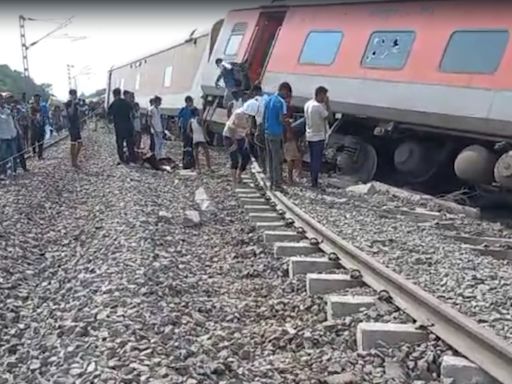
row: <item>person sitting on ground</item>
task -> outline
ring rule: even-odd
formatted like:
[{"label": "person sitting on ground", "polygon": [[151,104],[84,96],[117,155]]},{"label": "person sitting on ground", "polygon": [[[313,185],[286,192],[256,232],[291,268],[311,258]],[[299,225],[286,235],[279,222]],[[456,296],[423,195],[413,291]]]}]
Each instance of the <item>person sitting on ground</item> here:
[{"label": "person sitting on ground", "polygon": [[194,152],[195,160],[195,165],[197,173],[200,173],[199,151],[200,147],[203,150],[206,162],[206,165],[209,172],[212,172],[210,161],[209,149],[206,140],[206,133],[201,123],[201,120],[199,116],[195,116],[190,120],[188,130],[193,139]]},{"label": "person sitting on ground", "polygon": [[160,163],[151,149],[151,144],[152,140],[151,135],[151,129],[148,125],[144,125],[141,129],[140,142],[139,141],[138,153],[140,154],[141,164],[142,166],[146,163],[154,170],[161,171],[165,171],[170,172],[172,167],[165,165],[161,165]]}]

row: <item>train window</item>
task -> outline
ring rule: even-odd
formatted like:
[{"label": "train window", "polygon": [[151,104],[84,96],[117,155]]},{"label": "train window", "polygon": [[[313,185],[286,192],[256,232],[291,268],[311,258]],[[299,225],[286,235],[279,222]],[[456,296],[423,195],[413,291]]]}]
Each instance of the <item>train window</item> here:
[{"label": "train window", "polygon": [[310,31],[304,42],[300,56],[299,61],[300,64],[316,65],[330,65],[334,62],[340,47],[341,42],[343,38],[343,33],[340,31]]},{"label": "train window", "polygon": [[466,30],[462,30],[453,32],[446,47],[440,66],[441,71],[455,73],[469,73],[492,74],[498,69],[508,43],[510,33],[506,30],[480,30],[476,31]]},{"label": "train window", "polygon": [[225,47],[224,54],[227,56],[235,56],[238,52],[238,50],[245,34],[247,27],[247,23],[236,23],[233,27]]},{"label": "train window", "polygon": [[361,63],[363,67],[383,69],[401,69],[405,66],[415,39],[415,31],[374,31],[371,35],[367,45],[366,51]]},{"label": "train window", "polygon": [[164,87],[170,87],[172,79],[172,75],[173,67],[171,66],[169,66],[165,68],[164,75]]},{"label": "train window", "polygon": [[140,85],[140,73],[137,73],[136,77],[135,86],[135,90],[138,90]]}]

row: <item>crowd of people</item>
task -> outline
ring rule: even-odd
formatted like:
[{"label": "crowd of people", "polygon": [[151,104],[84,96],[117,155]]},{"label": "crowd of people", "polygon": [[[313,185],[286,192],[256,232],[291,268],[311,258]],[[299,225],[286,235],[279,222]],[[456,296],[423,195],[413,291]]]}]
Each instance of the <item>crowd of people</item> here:
[{"label": "crowd of people", "polygon": [[330,122],[332,117],[327,88],[320,86],[315,90],[314,97],[304,105],[304,118],[294,123],[290,104],[292,96],[292,87],[287,81],[280,84],[276,93],[270,96],[263,95],[261,86],[254,84],[248,93],[242,92],[233,64],[218,58],[215,62],[220,71],[215,83],[218,88],[221,79],[225,85],[224,104],[227,108],[228,121],[223,132],[224,143],[229,153],[232,172],[233,183],[239,183],[251,157],[256,159],[261,169],[268,175],[272,189],[282,190],[283,184],[282,169],[283,159],[287,164],[287,177],[289,184],[294,184],[295,175],[302,174],[302,160],[305,153],[309,150],[311,187],[319,188],[319,176],[321,169],[323,152]]},{"label": "crowd of people", "polygon": [[325,87],[321,86],[316,89],[314,98],[306,103],[304,110],[304,119],[293,123],[289,106],[292,95],[292,88],[289,83],[284,82],[279,85],[277,92],[270,96],[263,95],[261,87],[257,85],[253,86],[250,92],[244,98],[239,91],[232,91],[232,100],[228,106],[228,120],[223,132],[224,144],[230,156],[233,183],[240,183],[242,174],[246,169],[251,157],[255,158],[263,172],[268,175],[272,189],[282,190],[283,184],[282,167],[284,159],[287,164],[287,179],[289,184],[294,184],[296,175],[302,174],[302,161],[304,153],[309,149],[311,184],[312,188],[318,188],[324,147],[330,120],[332,116],[328,96],[328,91]]},{"label": "crowd of people", "polygon": [[[297,176],[301,176],[303,155],[309,150],[311,187],[318,188],[324,147],[330,120],[332,116],[327,89],[321,85],[316,89],[314,97],[304,105],[304,118],[294,123],[290,105],[293,87],[287,82],[281,83],[273,95],[264,95],[261,86],[256,84],[246,93],[237,86],[230,64],[217,60],[220,72],[217,82],[222,78],[228,86],[229,100],[226,104],[228,120],[222,133],[223,142],[229,156],[233,184],[239,184],[252,156],[268,176],[272,190],[283,190],[283,161],[287,163],[287,182],[293,184]],[[25,154],[30,148],[37,159],[43,159],[45,137],[49,126],[58,134],[65,129],[69,131],[71,166],[79,169],[79,157],[82,147],[81,133],[87,112],[77,94],[76,90],[69,90],[69,100],[61,106],[56,104],[50,112],[47,104],[41,101],[40,95],[35,95],[30,104],[25,104],[8,94],[0,94],[0,176],[6,176],[9,172],[16,173],[18,164],[27,172]],[[164,127],[161,110],[162,98],[156,95],[152,99],[144,117],[132,91],[117,88],[112,91],[114,99],[108,108],[107,116],[113,121],[119,164],[147,164],[154,170],[169,171],[176,166],[176,162],[166,155],[166,140],[169,134]],[[205,121],[191,96],[186,96],[184,106],[179,110],[176,123],[183,145],[182,165],[184,169],[193,169],[201,173],[201,160],[199,154],[203,153],[206,169],[212,173]]]},{"label": "crowd of people", "polygon": [[26,155],[31,152],[39,161],[44,159],[45,142],[49,141],[53,135],[60,136],[64,130],[68,131],[71,143],[70,153],[71,165],[75,168],[79,168],[78,159],[82,147],[81,132],[88,114],[97,113],[100,105],[91,102],[87,104],[85,100],[78,98],[76,90],[69,90],[69,98],[64,104],[55,100],[51,102],[43,101],[40,94],[35,94],[29,102],[25,102],[25,95],[18,99],[10,92],[0,93],[0,179],[5,179],[12,175],[16,175],[19,166],[27,173]]}]

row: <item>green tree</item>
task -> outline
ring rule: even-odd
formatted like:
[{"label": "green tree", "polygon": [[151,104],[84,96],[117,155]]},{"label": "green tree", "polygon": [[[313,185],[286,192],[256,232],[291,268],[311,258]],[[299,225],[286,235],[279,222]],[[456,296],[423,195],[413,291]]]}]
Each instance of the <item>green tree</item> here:
[{"label": "green tree", "polygon": [[0,92],[11,92],[17,98],[21,98],[23,92],[26,92],[27,99],[37,93],[41,94],[43,99],[47,100],[51,94],[52,85],[50,84],[44,83],[40,85],[35,83],[31,78],[27,82],[20,71],[12,70],[8,65],[0,65]]}]

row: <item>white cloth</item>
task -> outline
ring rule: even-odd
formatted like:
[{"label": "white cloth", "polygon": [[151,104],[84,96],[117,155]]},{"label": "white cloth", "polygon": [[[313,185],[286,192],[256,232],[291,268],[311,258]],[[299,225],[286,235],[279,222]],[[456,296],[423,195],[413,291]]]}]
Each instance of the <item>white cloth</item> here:
[{"label": "white cloth", "polygon": [[165,155],[165,141],[163,137],[163,133],[164,132],[160,131],[159,132],[155,132],[153,136],[154,137],[155,149],[155,156],[158,160],[159,159],[163,158]]},{"label": "white cloth", "polygon": [[202,126],[198,123],[196,118],[192,118],[190,122],[192,130],[193,143],[199,143],[206,142],[204,135]]},{"label": "white cloth", "polygon": [[134,120],[133,121],[134,129],[136,132],[140,132],[141,130],[141,119],[140,112],[135,112],[133,115]]},{"label": "white cloth", "polygon": [[163,129],[161,119],[161,113],[158,107],[152,106],[150,109],[151,120],[152,124],[152,129],[153,133],[162,133]]},{"label": "white cloth", "polygon": [[305,103],[304,109],[306,124],[306,141],[316,141],[325,140],[328,128],[328,123],[327,118],[329,114],[325,105],[320,103],[313,99]]},{"label": "white cloth", "polygon": [[262,96],[256,96],[245,103],[243,107],[246,114],[253,116],[255,116],[257,124],[261,124],[263,120],[263,115],[266,101],[267,97],[266,95]]},{"label": "white cloth", "polygon": [[244,138],[250,126],[247,116],[242,107],[235,110],[230,118],[226,124],[223,132],[223,136],[230,137],[236,140]]},{"label": "white cloth", "polygon": [[224,61],[221,64],[221,66],[228,70],[231,70],[232,69],[232,65]]},{"label": "white cloth", "polygon": [[15,138],[17,135],[17,131],[11,112],[8,108],[0,108],[0,140],[7,140]]}]

